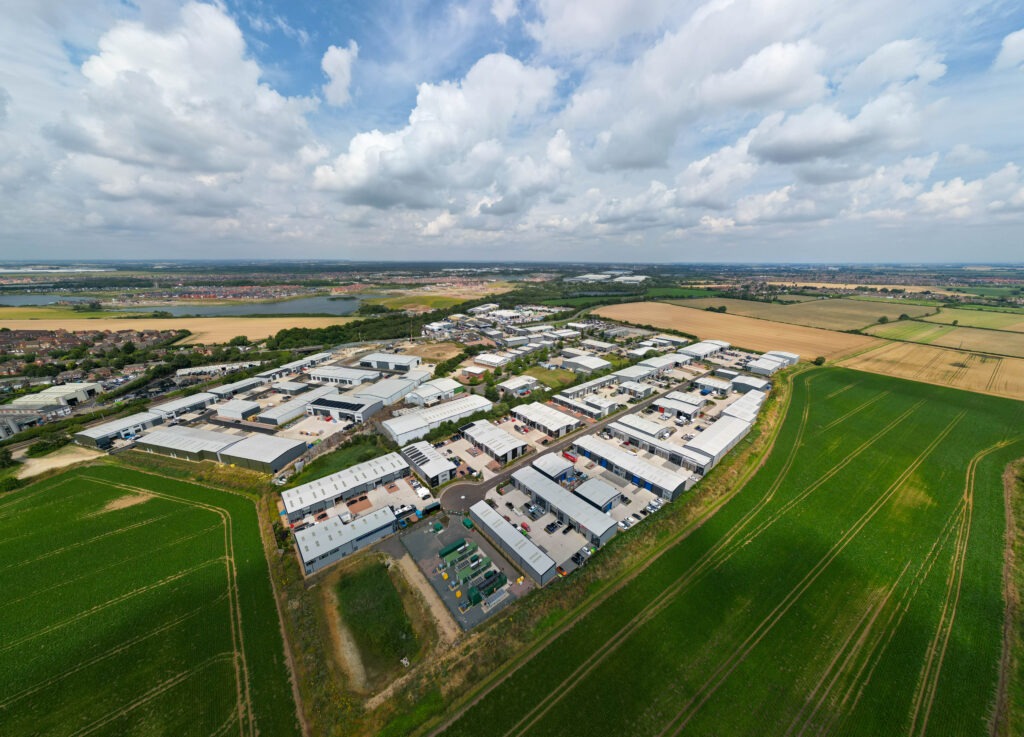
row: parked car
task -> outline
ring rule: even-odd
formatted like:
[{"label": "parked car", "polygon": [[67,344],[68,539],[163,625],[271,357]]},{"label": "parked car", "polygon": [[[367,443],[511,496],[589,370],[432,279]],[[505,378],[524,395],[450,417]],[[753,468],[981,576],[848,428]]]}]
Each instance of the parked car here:
[{"label": "parked car", "polygon": [[527,532],[531,531],[529,526],[526,522],[522,522],[521,524],[520,522],[520,527]]},{"label": "parked car", "polygon": [[514,504],[510,502],[505,502],[505,506],[510,510],[514,510],[515,508]]},{"label": "parked car", "polygon": [[642,521],[642,517],[639,513],[634,513],[630,515],[630,517],[633,521],[634,519],[634,523],[638,523]]},{"label": "parked car", "polygon": [[563,536],[571,532],[573,528],[570,526],[566,526],[564,530],[562,532]]}]

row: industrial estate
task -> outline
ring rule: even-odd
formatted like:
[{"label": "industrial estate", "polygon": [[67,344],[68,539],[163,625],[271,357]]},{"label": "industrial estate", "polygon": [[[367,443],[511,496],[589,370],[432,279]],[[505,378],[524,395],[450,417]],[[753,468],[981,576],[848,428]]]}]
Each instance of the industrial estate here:
[{"label": "industrial estate", "polygon": [[[64,365],[66,380],[14,384],[0,415],[8,482],[0,501],[5,556],[0,578],[10,597],[0,607],[0,731],[4,734],[481,735],[878,734],[1017,734],[1024,724],[1020,596],[1024,427],[1013,356],[947,348],[964,367],[996,362],[1002,378],[963,392],[937,374],[909,382],[907,369],[857,363],[914,342],[866,329],[889,322],[939,325],[944,309],[966,315],[1020,315],[997,330],[1024,325],[1024,306],[948,291],[933,303],[903,286],[881,293],[763,281],[763,291],[725,272],[711,285],[653,269],[517,269],[522,286],[506,285],[440,309],[384,309],[328,327],[297,327],[199,352],[175,329],[140,336],[134,380]],[[412,288],[453,278],[433,269]],[[126,342],[105,338],[116,357]]]}]

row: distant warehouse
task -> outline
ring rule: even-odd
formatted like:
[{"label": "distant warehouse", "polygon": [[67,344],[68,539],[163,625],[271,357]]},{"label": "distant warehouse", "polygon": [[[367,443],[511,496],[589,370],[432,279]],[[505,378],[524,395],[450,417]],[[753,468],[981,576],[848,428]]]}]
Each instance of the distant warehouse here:
[{"label": "distant warehouse", "polygon": [[265,473],[276,473],[300,457],[306,450],[305,441],[258,434],[248,436],[220,452],[221,462]]},{"label": "distant warehouse", "polygon": [[416,368],[420,365],[421,361],[420,357],[412,355],[390,354],[377,352],[362,357],[359,362],[360,367],[368,369],[404,373]]},{"label": "distant warehouse", "polygon": [[542,586],[557,576],[555,561],[521,533],[484,501],[480,501],[470,506],[470,517],[484,534],[519,568]]},{"label": "distant warehouse", "polygon": [[167,420],[174,419],[183,414],[202,410],[217,401],[217,396],[208,392],[202,392],[163,403],[151,407],[151,411],[161,415]]},{"label": "distant warehouse", "polygon": [[241,440],[243,436],[226,433],[179,426],[155,429],[136,442],[136,449],[193,461],[221,461],[220,453]]},{"label": "distant warehouse", "polygon": [[307,375],[311,381],[319,383],[347,386],[353,386],[377,380],[380,376],[380,372],[340,366],[322,366],[310,370]]},{"label": "distant warehouse", "polygon": [[381,422],[381,429],[393,440],[401,446],[424,437],[432,430],[447,422],[454,422],[477,413],[492,410],[493,404],[482,396],[471,394],[436,406],[417,410]]},{"label": "distant warehouse", "polygon": [[256,421],[265,424],[276,426],[281,426],[306,415],[306,408],[312,401],[335,392],[334,386],[320,386],[301,394],[297,397],[286,401],[274,407],[269,407],[260,411],[256,417]]},{"label": "distant warehouse", "polygon": [[126,417],[106,422],[81,431],[74,435],[75,442],[79,444],[100,449],[108,449],[116,438],[127,439],[147,429],[163,422],[163,416],[154,412],[140,412]]}]

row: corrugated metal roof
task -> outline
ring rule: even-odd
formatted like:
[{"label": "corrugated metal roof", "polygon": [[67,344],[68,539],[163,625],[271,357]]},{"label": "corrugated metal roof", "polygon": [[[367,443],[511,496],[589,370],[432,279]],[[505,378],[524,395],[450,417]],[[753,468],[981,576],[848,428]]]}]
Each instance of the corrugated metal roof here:
[{"label": "corrugated metal roof", "polygon": [[655,465],[646,460],[625,451],[617,446],[602,441],[592,436],[585,436],[578,439],[575,445],[608,460],[629,473],[636,476],[661,488],[673,491],[683,486],[690,474],[684,474]]},{"label": "corrugated metal roof", "polygon": [[513,479],[543,500],[550,506],[556,508],[583,527],[600,536],[617,526],[615,520],[585,502],[564,489],[558,484],[532,467],[525,467],[512,474]]},{"label": "corrugated metal roof", "polygon": [[488,449],[498,456],[503,456],[519,448],[526,448],[526,443],[488,421],[477,421],[462,429],[465,435],[474,442]]},{"label": "corrugated metal roof", "polygon": [[336,516],[295,533],[296,542],[303,559],[307,563],[319,557],[351,543],[359,538],[395,524],[396,518],[390,507],[384,507],[359,517],[346,525]]},{"label": "corrugated metal roof", "polygon": [[380,457],[360,463],[338,472],[282,492],[281,495],[286,511],[293,513],[309,507],[326,499],[336,497],[351,489],[367,483],[377,484],[380,479],[399,471],[409,468],[408,463],[397,453],[392,452]]},{"label": "corrugated metal roof", "polygon": [[517,530],[495,510],[483,500],[474,504],[470,509],[484,527],[490,536],[501,542],[516,553],[521,560],[521,564],[528,568],[535,580],[539,580],[548,575],[555,566],[554,560],[541,550],[530,540]]}]

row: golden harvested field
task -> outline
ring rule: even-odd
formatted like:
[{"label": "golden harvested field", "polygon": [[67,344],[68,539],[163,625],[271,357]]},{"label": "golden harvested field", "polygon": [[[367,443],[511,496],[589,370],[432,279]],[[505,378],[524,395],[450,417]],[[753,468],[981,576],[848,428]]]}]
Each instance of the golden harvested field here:
[{"label": "golden harvested field", "polygon": [[932,312],[932,308],[920,306],[861,301],[848,299],[822,299],[786,305],[746,300],[721,298],[698,298],[672,302],[678,305],[700,309],[725,306],[728,313],[774,321],[833,330],[850,330],[864,328],[875,323],[883,316],[890,320],[896,320],[902,313],[916,318]]},{"label": "golden harvested field", "polygon": [[348,322],[356,318],[344,317],[264,317],[248,318],[226,317],[204,318],[128,318],[101,320],[93,319],[1,320],[0,326],[16,330],[109,330],[114,331],[134,329],[171,330],[189,329],[193,334],[183,343],[224,343],[237,336],[244,335],[254,340],[262,339],[275,334],[282,329],[295,327],[318,328]]},{"label": "golden harvested field", "polygon": [[916,321],[898,321],[900,322],[874,326],[867,331],[879,337],[972,351],[1024,358],[1024,333],[1020,333],[964,327]]},{"label": "golden harvested field", "polygon": [[943,308],[938,314],[923,318],[931,322],[950,324],[956,321],[960,326],[984,328],[1024,333],[1024,311],[1014,313],[967,309]]},{"label": "golden harvested field", "polygon": [[804,360],[813,360],[817,355],[833,360],[883,344],[878,338],[830,331],[816,328],[772,322],[743,316],[717,313],[654,302],[643,302],[607,306],[596,309],[593,314],[615,320],[676,330],[697,335],[703,339],[721,339],[740,347],[758,351],[783,350],[799,353]]},{"label": "golden harvested field", "polygon": [[853,290],[859,287],[867,287],[877,289],[891,289],[895,288],[904,290],[909,293],[930,292],[934,294],[952,295],[957,293],[935,286],[875,284],[867,284],[797,281],[771,281],[767,283],[774,286],[793,287],[808,287],[830,289],[838,289]]},{"label": "golden harvested field", "polygon": [[1024,400],[1024,359],[989,356],[950,349],[911,343],[890,343],[880,348],[841,361],[841,365],[855,369],[988,394]]}]

